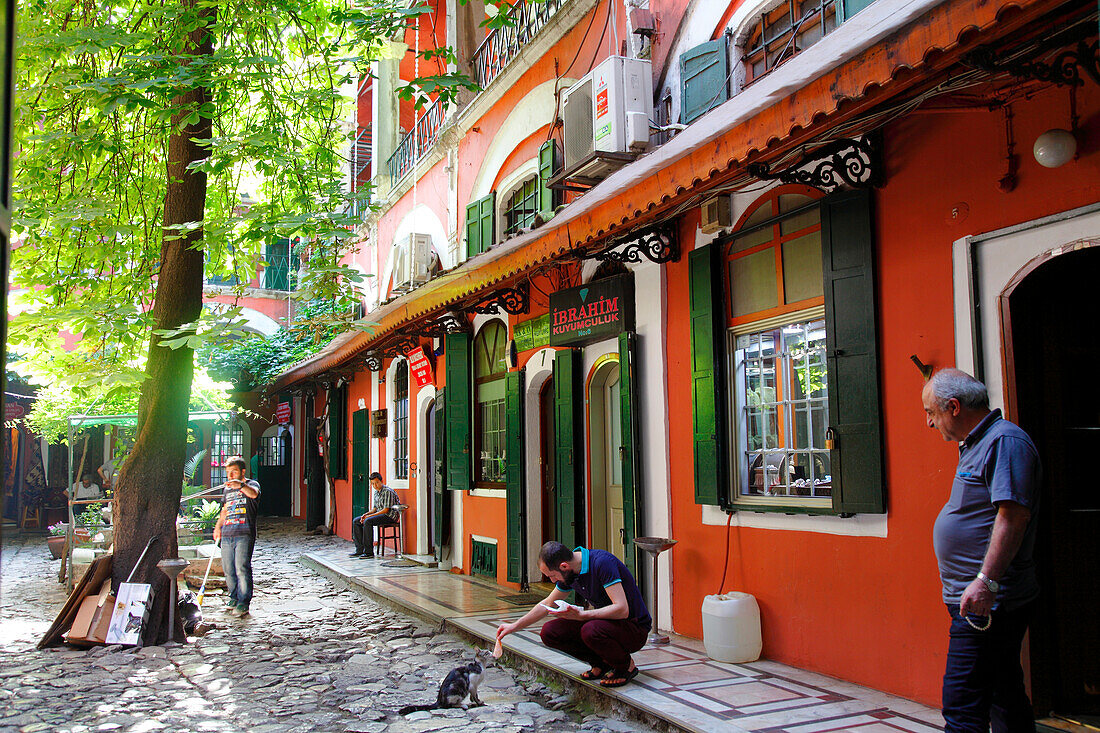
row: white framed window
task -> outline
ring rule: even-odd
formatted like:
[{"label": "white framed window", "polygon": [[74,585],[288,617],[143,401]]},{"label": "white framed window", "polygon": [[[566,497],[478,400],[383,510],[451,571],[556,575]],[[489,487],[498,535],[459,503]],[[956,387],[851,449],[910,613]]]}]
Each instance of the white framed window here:
[{"label": "white framed window", "polygon": [[408,449],[409,395],[409,377],[408,362],[402,358],[396,367],[394,377],[392,420],[393,426],[392,448],[394,479],[408,479],[409,468]]},{"label": "white framed window", "polygon": [[830,455],[825,446],[825,435],[828,424],[828,386],[825,320],[814,310],[795,321],[740,333],[731,330],[729,335],[732,358],[732,421],[735,432],[733,464],[736,468],[736,502],[773,504],[779,501],[826,507],[831,503]]}]

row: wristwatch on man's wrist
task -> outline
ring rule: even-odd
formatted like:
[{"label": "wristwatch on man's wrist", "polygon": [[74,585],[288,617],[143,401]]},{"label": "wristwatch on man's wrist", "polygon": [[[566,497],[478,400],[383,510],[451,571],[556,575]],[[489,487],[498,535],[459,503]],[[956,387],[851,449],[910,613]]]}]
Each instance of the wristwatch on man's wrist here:
[{"label": "wristwatch on man's wrist", "polygon": [[996,594],[1000,591],[1000,584],[987,576],[983,572],[979,572],[976,577],[984,584],[991,593]]}]

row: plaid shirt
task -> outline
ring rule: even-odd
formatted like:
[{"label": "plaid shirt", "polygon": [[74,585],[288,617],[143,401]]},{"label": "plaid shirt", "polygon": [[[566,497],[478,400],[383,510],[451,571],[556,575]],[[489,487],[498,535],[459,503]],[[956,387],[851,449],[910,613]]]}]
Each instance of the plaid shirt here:
[{"label": "plaid shirt", "polygon": [[400,502],[399,498],[391,488],[383,484],[378,490],[372,490],[372,510],[377,511],[384,509],[389,509],[387,515],[391,521],[398,522],[400,515],[398,511],[392,507]]}]

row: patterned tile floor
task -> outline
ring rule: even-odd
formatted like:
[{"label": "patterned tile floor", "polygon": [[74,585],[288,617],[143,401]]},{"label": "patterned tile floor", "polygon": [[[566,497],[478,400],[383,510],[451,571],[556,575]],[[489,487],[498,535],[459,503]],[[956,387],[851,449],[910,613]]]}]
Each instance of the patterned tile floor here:
[{"label": "patterned tile floor", "polygon": [[[605,693],[644,712],[665,719],[686,730],[704,733],[751,731],[762,733],[825,733],[831,731],[855,731],[859,733],[889,733],[899,731],[926,733],[943,729],[939,711],[920,704],[818,674],[763,660],[748,664],[727,664],[709,660],[699,640],[672,635],[669,645],[648,646],[633,656],[642,673],[630,684]],[[498,623],[519,617],[530,607],[513,605],[501,598],[517,592],[482,579],[427,568],[386,567],[387,559],[361,560],[346,557],[349,545],[307,555],[306,561],[398,604],[447,622],[481,638],[493,639]],[[506,638],[505,649],[585,683],[578,678],[588,665],[545,647],[539,639],[537,625]]]}]

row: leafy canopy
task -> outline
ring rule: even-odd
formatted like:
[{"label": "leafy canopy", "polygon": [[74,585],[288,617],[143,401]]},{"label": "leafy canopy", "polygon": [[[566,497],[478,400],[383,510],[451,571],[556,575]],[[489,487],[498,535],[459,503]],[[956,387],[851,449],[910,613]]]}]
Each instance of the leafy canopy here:
[{"label": "leafy canopy", "polygon": [[[299,296],[333,303],[332,314],[341,314],[360,299],[358,273],[340,262],[350,249],[357,211],[370,191],[345,192],[344,179],[355,83],[392,38],[399,35],[427,9],[399,0],[260,0],[197,0],[192,7],[165,0],[105,0],[97,4],[67,0],[28,0],[22,3],[14,136],[19,164],[14,171],[16,249],[11,256],[15,314],[10,331],[15,350],[35,363],[39,383],[67,385],[86,401],[94,395],[113,397],[136,391],[145,377],[141,370],[152,329],[151,313],[164,242],[201,227],[207,275],[248,283],[263,260],[264,246],[284,237],[309,243]],[[190,166],[208,173],[204,219],[163,232],[168,137],[174,132],[171,115],[182,93],[197,86],[209,89],[209,101],[185,108],[182,125],[208,117],[214,129],[204,157]],[[164,335],[170,348],[192,348],[241,336],[231,309],[205,312],[201,320]],[[213,55],[189,55],[175,45],[185,30],[205,28],[214,38]],[[467,82],[454,74],[433,79],[436,94],[450,101]]]}]

